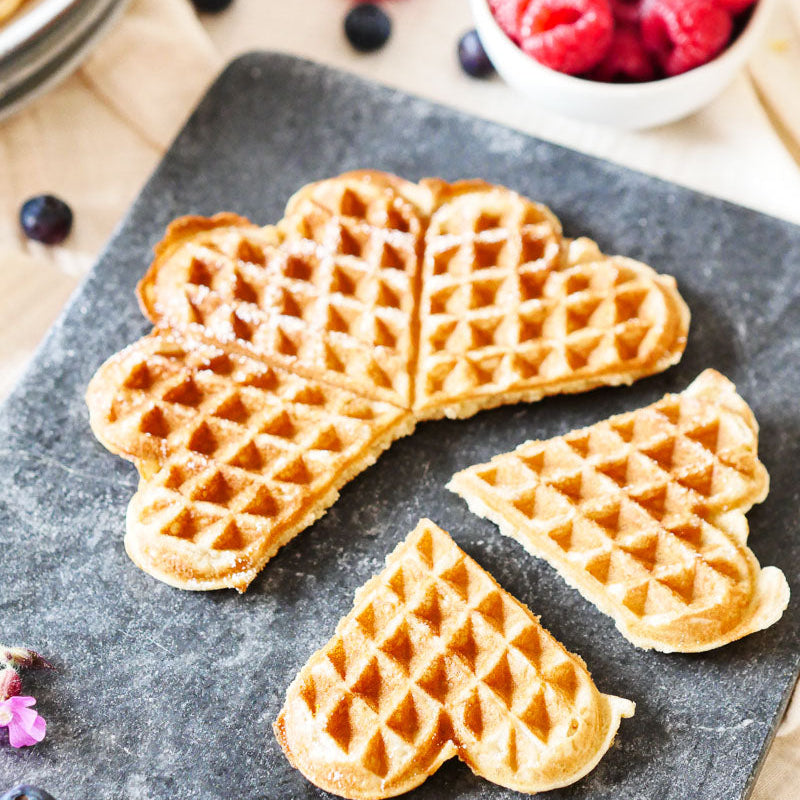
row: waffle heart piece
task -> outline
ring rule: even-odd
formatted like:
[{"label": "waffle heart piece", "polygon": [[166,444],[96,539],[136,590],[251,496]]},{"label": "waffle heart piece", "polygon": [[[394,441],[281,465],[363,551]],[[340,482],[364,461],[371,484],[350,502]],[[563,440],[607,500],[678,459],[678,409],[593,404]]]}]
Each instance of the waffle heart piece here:
[{"label": "waffle heart piece", "polygon": [[[450,184],[432,178],[413,183],[376,171],[358,171],[305,186],[290,199],[278,225],[259,227],[234,214],[182,218],[171,224],[139,289],[141,307],[159,330],[100,368],[87,393],[92,426],[102,443],[137,462],[143,481],[129,508],[126,544],[134,561],[152,574],[181,588],[245,587],[277,548],[323,513],[342,484],[374,460],[393,438],[408,434],[418,418],[467,415],[486,407],[606,384],[627,383],[678,361],[685,345],[689,314],[671,279],[628,259],[604,257],[590,240],[565,241],[553,212],[505,188],[474,180]],[[270,434],[250,429],[256,405],[229,374],[203,369],[206,348],[214,348],[231,363],[274,372],[323,396],[323,413],[308,418],[304,410],[292,425],[314,427],[300,437],[303,462],[314,461],[313,480],[275,480],[267,489],[278,510],[252,518],[239,507],[239,484],[282,472]],[[329,418],[327,398],[372,408],[373,419],[363,420],[358,449],[323,457],[313,443],[343,423]],[[303,407],[286,394],[261,386],[257,402],[290,419]],[[236,397],[248,408],[240,421],[219,422],[213,406]],[[214,393],[194,403],[172,402],[178,383],[188,381]],[[197,469],[235,487],[220,494],[224,502],[195,486]],[[152,358],[159,380],[149,383],[131,377],[132,360]],[[256,468],[227,463],[230,433],[238,445],[247,446]],[[212,452],[199,454],[189,441],[207,428],[215,430]],[[160,347],[167,340],[180,352],[167,371]],[[139,417],[168,417],[168,436]],[[201,457],[226,464],[221,474],[201,465]]]},{"label": "waffle heart piece", "polygon": [[236,588],[243,591],[277,549],[323,514],[336,498],[340,487],[369,464],[395,439],[413,429],[412,416],[395,406],[366,398],[286,371],[238,353],[231,354],[214,343],[158,331],[111,358],[93,378],[88,391],[92,429],[107,448],[135,462],[142,479],[128,509],[126,549],[135,563],[152,575],[176,587],[188,589]]},{"label": "waffle heart piece", "polygon": [[766,497],[770,480],[757,456],[758,428],[753,414],[732,383],[714,370],[705,370],[682,394],[668,395],[652,405],[546,441],[528,441],[513,451],[455,474],[448,487],[465,499],[473,512],[492,521],[534,555],[546,559],[572,585],[601,610],[613,617],[621,633],[638,647],[663,651],[697,652],[715,648],[775,623],[788,604],[789,590],[784,574],[776,567],[761,567],[747,544],[748,527],[744,512]]},{"label": "waffle heart piece", "polygon": [[408,408],[412,405],[412,372],[416,357],[415,322],[424,213],[406,197],[413,190],[424,195],[417,186],[379,172],[353,173],[305,187],[291,198],[279,227],[260,228],[233,214],[221,214],[211,219],[188,217],[174,221],[156,250],[156,257],[138,289],[142,308],[156,326],[201,332],[253,356],[262,357],[304,376],[329,382],[372,398]]},{"label": "waffle heart piece", "polygon": [[471,180],[451,185],[428,181],[438,199],[425,236],[420,307],[420,335],[414,412],[421,417],[466,417],[482,409],[513,402],[531,402],[551,394],[585,391],[600,385],[629,384],[640,377],[663,370],[680,359],[688,332],[689,312],[676,289],[673,278],[657,274],[643,263],[622,257],[607,257],[590,239],[564,240],[560,224],[550,210],[507,189]]},{"label": "waffle heart piece", "polygon": [[598,692],[582,659],[565,651],[526,607],[507,593],[441,529],[424,519],[387,559],[386,568],[357,591],[353,609],[337,626],[335,636],[307,662],[288,689],[285,704],[273,728],[290,762],[318,787],[343,797],[370,800],[394,796],[418,786],[448,758],[458,755],[478,776],[518,791],[531,793],[567,785],[591,771],[612,744],[621,718],[633,715],[633,702]]}]

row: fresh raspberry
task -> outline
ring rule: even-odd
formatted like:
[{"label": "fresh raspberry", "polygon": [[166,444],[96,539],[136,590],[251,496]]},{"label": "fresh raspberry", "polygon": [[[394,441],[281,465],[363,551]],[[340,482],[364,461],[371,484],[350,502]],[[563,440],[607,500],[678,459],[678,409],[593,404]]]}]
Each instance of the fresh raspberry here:
[{"label": "fresh raspberry", "polygon": [[567,74],[577,74],[585,72],[597,65],[604,57],[612,37],[613,19],[609,0],[532,0],[523,14],[521,31],[522,49],[545,66]]},{"label": "fresh raspberry", "polygon": [[588,76],[595,80],[607,82],[641,82],[653,80],[655,76],[655,69],[651,58],[640,39],[637,28],[633,26],[620,25],[616,27],[608,50],[604,58],[596,68]]},{"label": "fresh raspberry", "polygon": [[616,24],[617,23],[629,25],[638,25],[641,6],[641,0],[611,0],[612,13]]},{"label": "fresh raspberry", "polygon": [[755,0],[715,0],[716,5],[734,15],[742,12],[754,4]]},{"label": "fresh raspberry", "polygon": [[529,0],[489,0],[490,9],[499,25],[508,36],[518,44],[520,41],[520,37],[521,17]]},{"label": "fresh raspberry", "polygon": [[715,4],[714,0],[643,0],[641,12],[641,31],[644,44],[658,59],[667,75],[676,75],[706,63],[723,50],[731,37],[732,21],[729,13]]}]

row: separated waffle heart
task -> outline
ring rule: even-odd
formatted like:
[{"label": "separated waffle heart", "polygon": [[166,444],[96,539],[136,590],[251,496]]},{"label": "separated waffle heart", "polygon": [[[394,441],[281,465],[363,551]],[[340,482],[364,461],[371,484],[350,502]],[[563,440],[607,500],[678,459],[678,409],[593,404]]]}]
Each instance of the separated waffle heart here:
[{"label": "separated waffle heart", "polygon": [[534,555],[544,558],[572,585],[601,610],[613,617],[621,633],[637,646],[665,651],[697,652],[715,648],[775,623],[788,605],[789,589],[783,573],[775,567],[762,568],[747,545],[748,527],[744,512],[768,495],[769,476],[757,456],[758,428],[753,414],[731,382],[713,370],[705,370],[682,394],[668,395],[655,404],[546,441],[528,441],[514,451],[455,474],[448,487],[465,499],[473,512],[492,521]]},{"label": "separated waffle heart", "polygon": [[479,776],[518,791],[531,793],[567,785],[591,771],[610,747],[622,717],[633,715],[633,702],[598,692],[582,659],[565,651],[526,607],[507,593],[444,532],[425,519],[387,559],[386,568],[357,591],[353,609],[338,625],[331,641],[309,659],[287,691],[286,702],[274,726],[277,737],[291,763],[320,788],[344,797],[365,800],[395,796],[419,785],[446,760],[457,755]]},{"label": "separated waffle heart", "polygon": [[342,485],[367,466],[397,437],[409,433],[414,423],[411,415],[392,405],[368,399],[225,350],[212,343],[156,332],[113,357],[95,376],[88,391],[92,429],[107,448],[135,462],[143,478],[128,510],[126,544],[129,555],[142,569],[172,585],[186,589],[245,588],[277,549],[323,514],[335,500]]},{"label": "separated waffle heart", "polygon": [[[143,410],[149,402],[164,412],[160,384],[135,386],[120,365],[137,353],[143,357],[153,349],[149,338],[100,369],[88,396],[93,428],[112,450],[137,458],[143,479],[128,516],[128,548],[135,561],[156,576],[186,588],[244,587],[279,546],[320,515],[335,497],[335,491],[396,437],[408,433],[418,418],[470,415],[481,408],[604,384],[628,383],[678,361],[685,345],[689,314],[672,280],[635,261],[602,256],[590,240],[565,241],[557,218],[548,209],[502,187],[474,180],[451,184],[430,178],[415,184],[377,171],[358,171],[304,186],[289,201],[282,221],[262,228],[235,214],[183,218],[172,222],[138,291],[142,309],[158,327],[158,341],[169,339],[184,353],[181,369],[195,370],[191,347],[216,347],[231,362],[257,364],[324,392],[336,388],[397,419],[390,434],[381,422],[362,439],[370,458],[329,458],[330,475],[317,471],[313,490],[287,505],[287,518],[260,519],[258,537],[247,520],[236,522],[238,533],[221,533],[222,518],[208,506],[194,507],[193,487],[180,506],[180,524],[167,523],[167,514],[152,515],[153,499],[172,481],[161,468],[185,444],[201,420],[192,410],[175,416],[168,443],[146,425],[128,430],[106,416],[114,405],[134,398]],[[264,388],[259,402],[294,413],[284,396]],[[217,374],[215,400],[239,391],[227,374]],[[144,451],[157,455],[152,464],[142,461]],[[218,551],[220,542],[238,541],[242,543]],[[304,425],[328,425],[323,416]],[[308,431],[308,441],[325,430]]]}]

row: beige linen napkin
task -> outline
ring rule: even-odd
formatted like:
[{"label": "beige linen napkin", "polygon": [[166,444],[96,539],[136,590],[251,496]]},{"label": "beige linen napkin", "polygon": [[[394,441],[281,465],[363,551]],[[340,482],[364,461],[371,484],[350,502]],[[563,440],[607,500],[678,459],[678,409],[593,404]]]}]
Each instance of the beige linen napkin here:
[{"label": "beige linen napkin", "polygon": [[11,387],[26,366],[32,349],[43,335],[42,327],[57,316],[73,289],[74,280],[45,258],[38,261],[35,257],[12,248],[0,248],[0,269],[2,273],[3,289],[0,293],[0,387],[6,386]]},{"label": "beige linen napkin", "polygon": [[[221,60],[187,0],[132,0],[125,14],[74,75],[18,113],[0,123],[0,368],[0,398],[7,393],[68,295],[89,266],[200,95],[219,70]],[[18,229],[18,211],[25,198],[44,192],[57,194],[74,209],[74,229],[63,246],[47,248],[27,240]]]},{"label": "beige linen napkin", "polygon": [[781,726],[778,731],[750,800],[796,800],[800,794],[800,692],[796,690]]},{"label": "beige linen napkin", "polygon": [[767,35],[757,48],[749,66],[754,82],[765,105],[771,113],[773,120],[787,147],[800,164],[800,0],[784,0],[783,4],[777,2],[769,25]]}]

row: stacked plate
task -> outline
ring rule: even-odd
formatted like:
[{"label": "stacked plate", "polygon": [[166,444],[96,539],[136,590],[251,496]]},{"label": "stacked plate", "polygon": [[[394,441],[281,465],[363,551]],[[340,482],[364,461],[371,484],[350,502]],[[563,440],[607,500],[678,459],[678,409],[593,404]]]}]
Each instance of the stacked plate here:
[{"label": "stacked plate", "polygon": [[113,21],[127,0],[28,0],[17,15],[0,27],[0,117],[7,115],[75,69],[94,43]]}]

